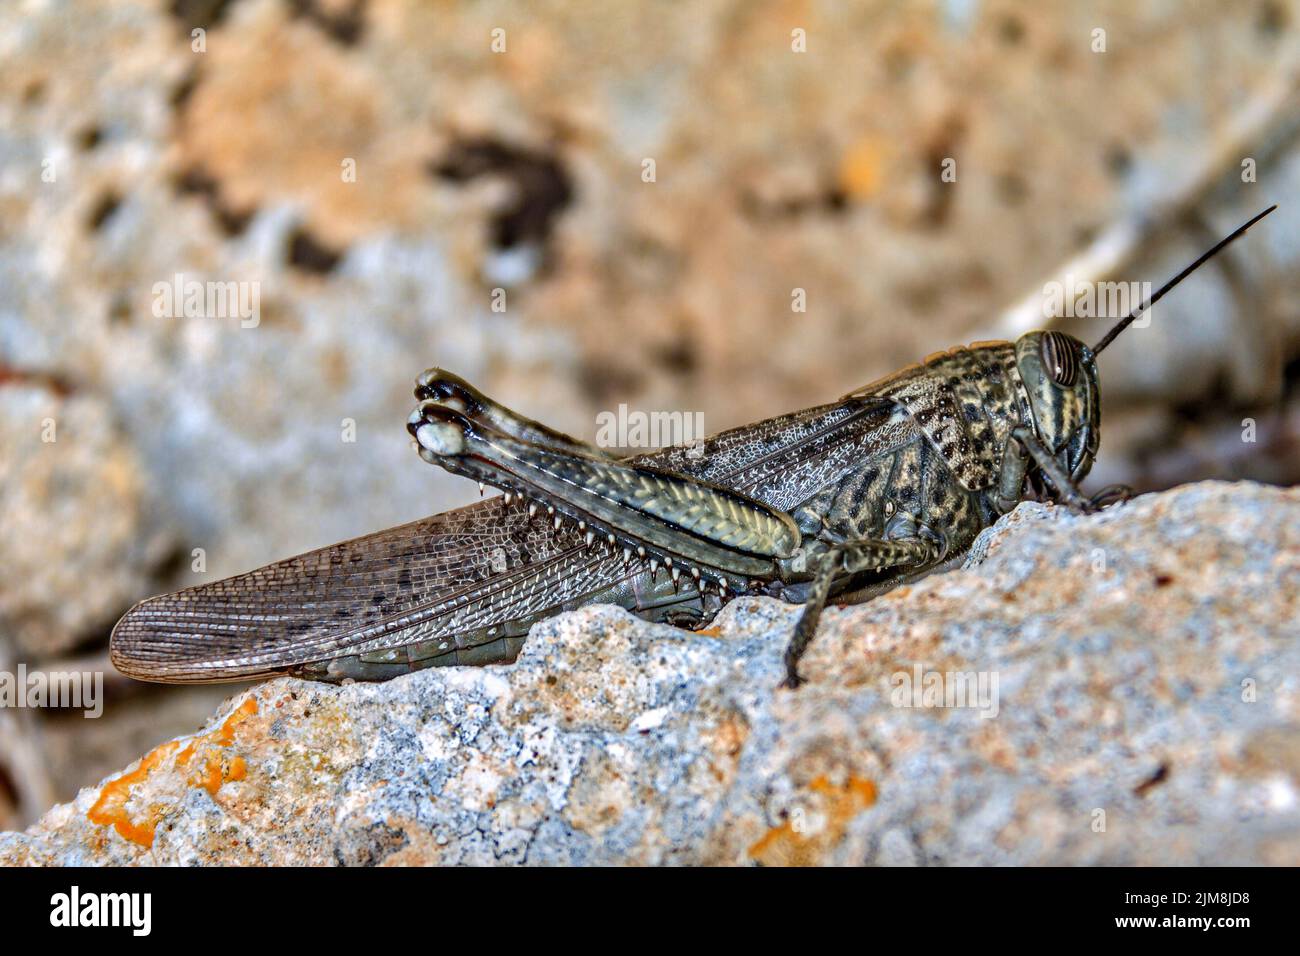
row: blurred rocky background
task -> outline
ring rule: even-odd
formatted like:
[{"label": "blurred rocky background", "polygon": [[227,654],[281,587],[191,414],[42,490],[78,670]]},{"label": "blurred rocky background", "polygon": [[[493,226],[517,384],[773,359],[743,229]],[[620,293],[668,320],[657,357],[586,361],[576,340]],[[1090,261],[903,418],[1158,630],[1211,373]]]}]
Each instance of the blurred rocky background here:
[{"label": "blurred rocky background", "polygon": [[[947,2],[448,3],[387,0],[12,0],[0,7],[0,669],[105,670],[106,715],[0,709],[0,829],[18,827],[169,737],[197,729],[232,688],[158,689],[114,678],[105,653],[111,625],[134,601],[471,501],[476,489],[418,461],[403,429],[415,374],[431,364],[449,368],[515,408],[589,440],[602,410],[700,410],[710,432],[833,398],[940,348],[1041,327],[1047,281],[1162,281],[1230,228],[1274,201],[1281,210],[1159,306],[1150,327],[1128,331],[1101,360],[1106,425],[1094,482],[1127,481],[1145,490],[1213,476],[1293,484],[1300,476],[1300,188],[1299,5],[1278,0],[1178,4]],[[178,277],[257,289],[256,323],[237,314],[172,317],[157,289]],[[1064,326],[1094,342],[1108,323],[1089,319]]]}]

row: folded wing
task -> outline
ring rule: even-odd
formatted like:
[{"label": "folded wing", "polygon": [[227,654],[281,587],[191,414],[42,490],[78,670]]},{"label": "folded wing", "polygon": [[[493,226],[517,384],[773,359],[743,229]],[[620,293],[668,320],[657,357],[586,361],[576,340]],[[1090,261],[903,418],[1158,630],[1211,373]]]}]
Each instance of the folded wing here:
[{"label": "folded wing", "polygon": [[[300,555],[237,576],[142,601],[119,620],[111,639],[112,661],[125,675],[166,682],[215,682],[271,675],[308,663],[445,638],[457,649],[488,640],[493,626],[554,613],[645,571],[638,559],[625,564],[619,551],[585,547],[584,536],[569,524],[557,530],[540,517],[530,520],[526,505],[496,498]],[[853,401],[811,409],[711,437],[700,452],[678,448],[635,457],[630,462],[699,477],[786,510],[841,474],[870,449],[895,407],[890,403]]]}]

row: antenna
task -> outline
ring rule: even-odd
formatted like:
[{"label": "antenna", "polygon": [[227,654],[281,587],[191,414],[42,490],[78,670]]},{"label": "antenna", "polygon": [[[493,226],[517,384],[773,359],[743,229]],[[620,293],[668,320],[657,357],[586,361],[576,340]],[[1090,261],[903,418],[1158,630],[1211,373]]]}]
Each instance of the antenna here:
[{"label": "antenna", "polygon": [[1224,248],[1242,235],[1252,226],[1277,208],[1274,204],[1255,216],[1224,238],[1167,282],[1150,297],[1116,324],[1092,349],[1094,355],[1099,354],[1105,348],[1140,315],[1192,273]]}]

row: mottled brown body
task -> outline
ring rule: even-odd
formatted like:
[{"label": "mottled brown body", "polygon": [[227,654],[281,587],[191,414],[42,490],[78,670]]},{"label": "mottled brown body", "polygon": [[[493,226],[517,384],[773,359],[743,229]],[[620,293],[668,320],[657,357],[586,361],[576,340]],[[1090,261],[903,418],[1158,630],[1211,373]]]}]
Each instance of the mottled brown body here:
[{"label": "mottled brown body", "polygon": [[143,679],[176,682],[230,680],[288,672],[326,680],[381,679],[429,666],[513,661],[534,621],[587,603],[612,602],[648,618],[695,626],[708,620],[735,593],[768,593],[806,604],[786,654],[788,686],[798,685],[796,667],[830,594],[863,598],[959,559],[981,531],[1022,499],[1027,487],[1078,510],[1095,508],[1107,493],[1088,499],[1077,488],[1098,453],[1100,408],[1095,355],[1143,310],[1265,214],[1259,215],[1213,248],[1112,329],[1095,350],[1060,332],[1029,332],[1015,342],[989,342],[941,353],[828,404],[721,433],[694,449],[674,448],[621,461],[504,408],[453,375],[433,368],[416,380],[418,405],[407,426],[424,461],[504,490],[505,496],[306,554],[228,579],[144,601],[126,614],[113,631],[112,656],[120,671]]}]

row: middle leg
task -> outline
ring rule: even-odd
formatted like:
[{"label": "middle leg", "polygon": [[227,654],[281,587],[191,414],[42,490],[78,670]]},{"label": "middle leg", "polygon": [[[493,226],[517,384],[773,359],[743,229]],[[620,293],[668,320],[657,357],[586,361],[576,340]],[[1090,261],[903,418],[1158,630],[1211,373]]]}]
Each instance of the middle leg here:
[{"label": "middle leg", "polygon": [[939,544],[927,537],[918,534],[893,540],[869,539],[842,543],[831,547],[820,561],[801,615],[784,656],[786,674],[782,687],[796,688],[805,681],[798,673],[798,664],[815,635],[820,616],[833,585],[837,579],[870,570],[916,567],[929,563],[941,557]]}]

